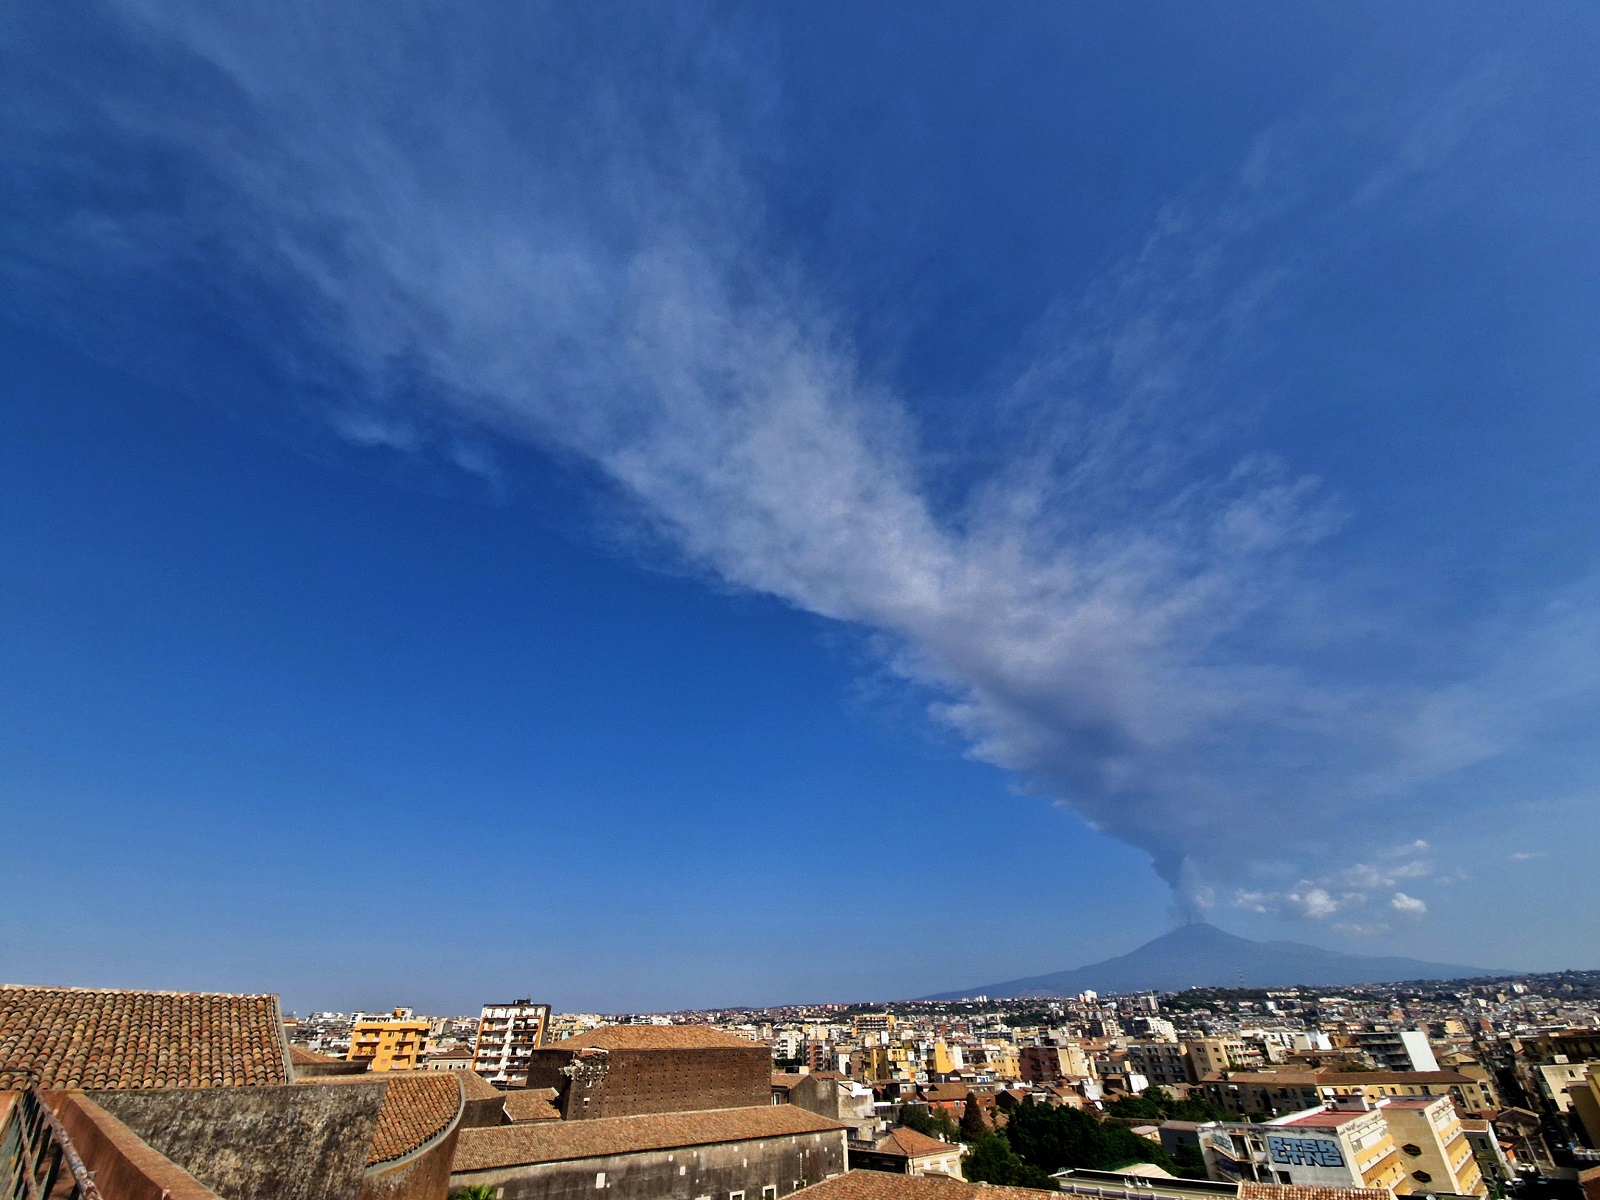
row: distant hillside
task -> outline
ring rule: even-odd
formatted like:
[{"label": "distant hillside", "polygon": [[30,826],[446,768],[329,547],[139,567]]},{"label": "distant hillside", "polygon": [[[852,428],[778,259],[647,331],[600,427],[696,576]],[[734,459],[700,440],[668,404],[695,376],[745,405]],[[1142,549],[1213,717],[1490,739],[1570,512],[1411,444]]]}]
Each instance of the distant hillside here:
[{"label": "distant hillside", "polygon": [[1334,986],[1419,979],[1449,979],[1511,973],[1470,966],[1434,963],[1402,957],[1353,955],[1288,941],[1261,942],[1235,936],[1205,922],[1182,926],[1137,948],[1130,953],[1076,969],[977,986],[924,998],[931,1000],[956,1000],[978,995],[1000,998],[1071,996],[1089,989],[1106,995],[1150,990],[1176,991],[1195,986],[1232,987],[1259,987],[1306,985]]}]

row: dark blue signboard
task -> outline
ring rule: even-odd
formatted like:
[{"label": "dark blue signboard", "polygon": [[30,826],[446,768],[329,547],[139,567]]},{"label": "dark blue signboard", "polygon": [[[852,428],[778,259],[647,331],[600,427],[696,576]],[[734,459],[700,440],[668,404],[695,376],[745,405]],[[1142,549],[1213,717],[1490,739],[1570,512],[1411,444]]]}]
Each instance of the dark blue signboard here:
[{"label": "dark blue signboard", "polygon": [[1277,1163],[1313,1167],[1344,1167],[1345,1162],[1338,1144],[1329,1140],[1268,1136],[1266,1140],[1273,1161]]}]

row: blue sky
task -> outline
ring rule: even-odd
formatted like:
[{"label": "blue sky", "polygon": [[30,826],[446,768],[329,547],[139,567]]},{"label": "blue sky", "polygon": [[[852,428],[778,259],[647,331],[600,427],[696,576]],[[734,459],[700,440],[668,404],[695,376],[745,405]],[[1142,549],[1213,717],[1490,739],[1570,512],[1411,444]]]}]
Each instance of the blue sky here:
[{"label": "blue sky", "polygon": [[2,18],[0,311],[0,811],[18,904],[0,914],[0,966],[13,981],[281,991],[288,1007],[470,1008],[514,994],[602,1010],[912,995],[1062,967],[1120,952],[1192,915],[1249,935],[1503,967],[1593,966],[1600,618],[1597,42],[1600,18],[1586,5],[1114,5],[717,7],[282,5],[269,16],[124,0],[11,7]]}]

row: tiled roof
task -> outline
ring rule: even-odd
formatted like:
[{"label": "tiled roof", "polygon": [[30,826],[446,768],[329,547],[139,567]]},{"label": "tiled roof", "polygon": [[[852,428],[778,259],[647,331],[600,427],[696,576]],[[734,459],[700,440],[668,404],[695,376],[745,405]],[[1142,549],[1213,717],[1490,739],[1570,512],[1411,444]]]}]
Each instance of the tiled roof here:
[{"label": "tiled roof", "polygon": [[939,1153],[947,1153],[959,1148],[949,1143],[929,1136],[912,1129],[902,1127],[891,1130],[885,1137],[877,1140],[874,1149],[880,1153],[913,1158]]},{"label": "tiled roof", "polygon": [[291,1064],[295,1066],[312,1065],[326,1065],[348,1061],[312,1051],[307,1048],[295,1045],[290,1045],[289,1050]]},{"label": "tiled roof", "polygon": [[[0,985],[0,1067],[30,1067],[43,1087],[104,1090],[280,1084],[290,1081],[277,996],[117,990]],[[21,1075],[0,1073],[0,1088],[20,1086]]]},{"label": "tiled roof", "polygon": [[806,1200],[1040,1200],[1041,1191],[1015,1187],[972,1184],[941,1176],[912,1176],[888,1172],[855,1169],[810,1186],[802,1194]]},{"label": "tiled roof", "polygon": [[1239,1200],[1392,1200],[1392,1193],[1386,1189],[1346,1188],[1329,1186],[1268,1184],[1245,1181],[1239,1184]]},{"label": "tiled roof", "polygon": [[763,1105],[754,1107],[565,1121],[541,1121],[490,1128],[462,1130],[455,1154],[454,1173],[534,1163],[564,1161],[752,1139],[844,1130],[847,1126],[791,1105]]},{"label": "tiled roof", "polygon": [[503,1093],[482,1076],[470,1070],[451,1070],[448,1074],[458,1077],[466,1097],[470,1101],[503,1097]]},{"label": "tiled roof", "polygon": [[1319,1072],[1319,1081],[1324,1085],[1352,1084],[1363,1085],[1390,1084],[1432,1084],[1455,1085],[1478,1082],[1458,1072],[1450,1071],[1419,1072],[1335,1072]]},{"label": "tiled roof", "polygon": [[505,1112],[513,1123],[530,1121],[559,1120],[561,1115],[548,1094],[551,1089],[514,1090],[503,1093]]},{"label": "tiled roof", "polygon": [[1273,1087],[1309,1087],[1314,1086],[1432,1084],[1456,1085],[1477,1082],[1455,1071],[1418,1072],[1349,1072],[1332,1069],[1320,1069],[1315,1071],[1243,1072],[1212,1073],[1205,1076],[1205,1082],[1226,1082]]},{"label": "tiled roof", "polygon": [[410,1153],[447,1129],[459,1117],[465,1097],[464,1085],[459,1077],[465,1073],[452,1071],[391,1071],[358,1075],[312,1077],[298,1082],[304,1086],[369,1085],[380,1082],[387,1085],[378,1114],[368,1159],[369,1165],[387,1162]]},{"label": "tiled roof", "polygon": [[791,1088],[800,1082],[805,1077],[798,1073],[772,1072],[771,1077],[771,1083],[773,1087],[786,1089]]},{"label": "tiled roof", "polygon": [[556,1046],[575,1050],[589,1048],[612,1050],[669,1050],[715,1048],[736,1048],[749,1049],[760,1044],[748,1039],[700,1025],[655,1026],[651,1025],[611,1025],[573,1036]]}]

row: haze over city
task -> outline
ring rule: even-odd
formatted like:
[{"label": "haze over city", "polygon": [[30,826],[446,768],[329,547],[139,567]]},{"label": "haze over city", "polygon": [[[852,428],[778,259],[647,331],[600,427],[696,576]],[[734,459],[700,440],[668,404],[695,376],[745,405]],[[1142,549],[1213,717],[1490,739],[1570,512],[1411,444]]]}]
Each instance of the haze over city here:
[{"label": "haze over city", "polygon": [[6,982],[281,994],[285,1008],[466,1013],[517,995],[583,1014],[908,998],[1079,968],[1200,920],[1249,938],[1511,971],[1600,967],[1592,851],[1600,834],[1600,305],[1599,12],[1584,5],[587,5],[283,4],[260,10],[111,0],[10,6],[0,16],[0,285],[1,814],[12,903],[0,910]]}]

